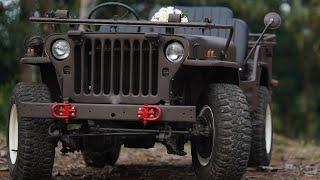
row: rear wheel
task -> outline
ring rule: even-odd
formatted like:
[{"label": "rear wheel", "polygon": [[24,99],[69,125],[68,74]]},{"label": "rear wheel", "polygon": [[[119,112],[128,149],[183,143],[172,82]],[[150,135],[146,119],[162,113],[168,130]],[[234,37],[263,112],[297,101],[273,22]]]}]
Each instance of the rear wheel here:
[{"label": "rear wheel", "polygon": [[49,125],[52,121],[50,119],[30,118],[22,118],[20,115],[21,113],[19,109],[21,102],[37,102],[46,103],[51,102],[50,94],[46,85],[30,83],[18,83],[13,91],[10,102],[10,109],[7,127],[8,127],[7,137],[9,170],[13,179],[50,179],[54,162],[55,150],[55,143],[48,141],[47,137],[49,137],[48,132]]},{"label": "rear wheel", "polygon": [[245,96],[238,86],[229,84],[211,84],[206,93],[202,99],[200,107],[201,109],[198,115],[198,119],[199,123],[205,124],[209,127],[211,132],[209,137],[202,137],[200,136],[192,139],[192,160],[195,171],[199,179],[205,180],[218,179],[241,179],[245,171],[249,157],[251,140],[251,125],[248,105]]},{"label": "rear wheel", "polygon": [[273,134],[272,125],[272,120],[271,101],[271,97],[269,91],[266,87],[260,86],[258,92],[259,101],[257,109],[252,113],[252,117],[253,131],[251,151],[249,165],[253,167],[260,166],[268,166],[270,163],[272,151],[272,132]]},{"label": "rear wheel", "polygon": [[92,167],[97,167],[102,168],[106,166],[107,165],[111,166],[115,165],[116,161],[118,160],[121,148],[121,144],[120,144],[118,139],[116,138],[105,137],[95,138],[89,137],[84,139],[84,148],[82,154],[86,163],[87,166]]}]

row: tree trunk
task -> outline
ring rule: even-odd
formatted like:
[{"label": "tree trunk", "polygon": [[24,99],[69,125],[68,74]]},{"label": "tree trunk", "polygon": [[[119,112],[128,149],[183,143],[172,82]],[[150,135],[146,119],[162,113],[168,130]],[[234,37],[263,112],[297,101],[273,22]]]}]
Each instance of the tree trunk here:
[{"label": "tree trunk", "polygon": [[313,128],[314,124],[313,119],[313,114],[312,99],[313,96],[311,91],[310,76],[310,62],[303,56],[304,51],[300,51],[300,53],[302,57],[301,59],[303,71],[303,84],[302,95],[306,105],[304,115],[306,122],[306,131],[307,129],[306,138],[308,143],[311,143],[313,140]]},{"label": "tree trunk", "polygon": [[[25,28],[24,28],[25,30],[23,36],[25,38],[29,35],[31,27],[28,21],[28,18],[31,16],[35,9],[35,0],[20,0],[20,6],[21,10],[20,17],[21,23],[24,24]],[[34,69],[32,66],[28,65],[22,65],[21,63],[20,68],[20,80],[26,82],[31,82],[35,80],[34,73]],[[20,54],[20,57],[23,57],[25,52],[22,51]]]},{"label": "tree trunk", "polygon": [[[96,0],[81,0],[80,11],[80,19],[86,19],[88,17],[89,13],[89,12],[96,4]],[[79,28],[79,30],[85,30],[85,26],[84,25],[80,25]]]},{"label": "tree trunk", "polygon": [[[40,13],[42,17],[45,17],[46,13],[52,10],[54,9],[52,9],[54,6],[54,1],[52,0],[39,0],[40,6]],[[52,24],[41,24],[40,29],[41,27],[41,33],[43,37],[48,36],[48,35],[53,33],[54,32],[54,28]]]}]

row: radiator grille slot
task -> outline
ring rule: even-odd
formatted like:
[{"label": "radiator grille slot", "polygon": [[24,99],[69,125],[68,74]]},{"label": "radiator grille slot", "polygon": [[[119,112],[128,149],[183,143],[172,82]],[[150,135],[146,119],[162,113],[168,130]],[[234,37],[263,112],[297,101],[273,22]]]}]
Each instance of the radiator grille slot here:
[{"label": "radiator grille slot", "polygon": [[92,52],[91,43],[88,39],[85,43],[84,50],[84,56],[82,62],[83,64],[81,68],[83,69],[83,75],[84,77],[82,82],[83,84],[83,89],[85,94],[89,94],[91,89],[91,72]]},{"label": "radiator grille slot", "polygon": [[158,93],[158,47],[148,40],[128,39],[114,39],[110,38],[98,39],[93,37],[89,37],[80,45],[76,45],[74,49],[74,93],[80,95],[80,94],[89,95],[102,95],[106,96],[110,95],[137,96],[141,95],[145,96],[150,95],[156,96]]},{"label": "radiator grille slot", "polygon": [[128,95],[130,91],[130,59],[131,55],[130,54],[131,51],[130,50],[131,45],[130,41],[126,40],[124,42],[124,53],[123,74],[122,87],[123,93],[124,95]]},{"label": "radiator grille slot", "polygon": [[109,94],[110,92],[110,88],[111,80],[110,82],[111,74],[111,42],[110,40],[106,40],[104,44],[104,50],[103,67],[103,82],[102,80],[104,94]]},{"label": "radiator grille slot", "polygon": [[132,74],[132,82],[131,80],[132,86],[132,90],[134,95],[137,95],[139,92],[139,84],[140,80],[139,77],[140,61],[140,53],[139,48],[140,44],[139,41],[134,41],[133,48],[133,55],[134,53],[133,60],[133,70],[131,76]]}]

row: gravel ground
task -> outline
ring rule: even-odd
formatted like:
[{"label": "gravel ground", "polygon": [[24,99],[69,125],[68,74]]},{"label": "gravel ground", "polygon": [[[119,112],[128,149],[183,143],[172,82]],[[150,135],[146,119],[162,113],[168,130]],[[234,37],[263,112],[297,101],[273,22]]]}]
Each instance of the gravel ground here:
[{"label": "gravel ground", "polygon": [[[167,154],[165,147],[160,144],[156,144],[155,148],[147,149],[134,149],[122,148],[120,157],[115,167],[107,167],[102,169],[90,168],[86,167],[80,153],[69,154],[63,155],[57,150],[56,158],[53,175],[53,179],[59,180],[72,179],[90,179],[133,180],[137,179],[142,180],[159,180],[163,179],[170,180],[176,179],[195,180],[196,178],[191,165],[190,145],[186,144],[187,155],[183,157]],[[273,159],[270,167],[266,167],[258,169],[248,169],[245,175],[244,179],[320,179],[320,147],[310,146],[304,146],[294,141],[275,135],[275,146],[273,150]],[[9,175],[5,160],[6,152],[4,151],[5,145],[0,137],[0,179],[9,179]]]}]

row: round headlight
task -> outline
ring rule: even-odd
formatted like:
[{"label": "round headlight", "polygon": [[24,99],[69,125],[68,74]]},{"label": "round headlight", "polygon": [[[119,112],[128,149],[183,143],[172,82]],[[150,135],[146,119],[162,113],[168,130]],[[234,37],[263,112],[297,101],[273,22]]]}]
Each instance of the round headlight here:
[{"label": "round headlight", "polygon": [[69,43],[65,40],[57,40],[57,42],[56,40],[52,46],[52,53],[54,57],[60,60],[67,58],[70,54],[70,47]]},{"label": "round headlight", "polygon": [[166,49],[165,51],[166,57],[169,61],[173,62],[177,62],[182,60],[184,53],[184,49],[182,45],[181,44],[177,42],[172,42],[174,43],[169,44]]}]

